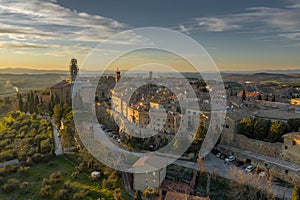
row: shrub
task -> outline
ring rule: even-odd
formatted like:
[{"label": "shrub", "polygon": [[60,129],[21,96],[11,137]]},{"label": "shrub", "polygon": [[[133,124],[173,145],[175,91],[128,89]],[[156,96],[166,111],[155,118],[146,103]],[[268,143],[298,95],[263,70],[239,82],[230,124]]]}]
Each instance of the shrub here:
[{"label": "shrub", "polygon": [[7,165],[2,168],[0,168],[0,176],[6,176],[11,174],[17,172],[18,166],[14,165],[9,165],[11,164]]},{"label": "shrub", "polygon": [[17,188],[19,187],[19,181],[16,179],[8,179],[7,183],[5,183],[2,187],[3,191],[7,193],[11,193],[13,191]]},{"label": "shrub", "polygon": [[21,175],[27,175],[29,173],[30,167],[25,167],[21,166],[17,171],[18,174]]},{"label": "shrub", "polygon": [[73,200],[82,200],[87,199],[85,198],[89,195],[89,191],[87,190],[80,190],[79,192],[74,194],[73,196]]},{"label": "shrub", "polygon": [[61,182],[61,173],[59,172],[57,173],[52,173],[50,176],[49,182],[52,184],[55,183]]},{"label": "shrub", "polygon": [[20,184],[20,189],[23,190],[24,193],[27,193],[28,191],[28,187],[29,183],[28,182],[24,182]]},{"label": "shrub", "polygon": [[76,171],[72,173],[71,176],[72,179],[77,179],[78,178],[78,174],[80,174]]},{"label": "shrub", "polygon": [[69,199],[68,196],[68,191],[64,189],[61,189],[55,192],[55,199],[61,200],[68,199]]},{"label": "shrub", "polygon": [[40,196],[44,198],[45,197],[49,197],[50,196],[52,191],[52,187],[50,185],[46,185],[44,186],[40,189],[40,193],[39,191]]}]

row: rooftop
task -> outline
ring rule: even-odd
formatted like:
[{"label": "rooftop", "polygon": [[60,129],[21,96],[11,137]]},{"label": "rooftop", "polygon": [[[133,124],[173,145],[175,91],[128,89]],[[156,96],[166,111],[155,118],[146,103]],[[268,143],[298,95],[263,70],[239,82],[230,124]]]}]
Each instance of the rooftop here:
[{"label": "rooftop", "polygon": [[300,114],[298,113],[291,112],[280,110],[275,110],[271,109],[273,110],[260,110],[254,113],[255,116],[258,117],[272,119],[283,120],[287,120],[293,118],[300,118]]},{"label": "rooftop", "polygon": [[168,191],[166,195],[165,200],[210,200],[210,198],[208,197],[204,197],[192,196],[187,194],[179,193],[171,191]]},{"label": "rooftop", "polygon": [[59,89],[70,85],[70,82],[66,80],[62,80],[62,81],[52,86],[51,89]]},{"label": "rooftop", "polygon": [[300,140],[300,132],[294,132],[292,133],[288,133],[282,136],[283,138],[294,139]]}]

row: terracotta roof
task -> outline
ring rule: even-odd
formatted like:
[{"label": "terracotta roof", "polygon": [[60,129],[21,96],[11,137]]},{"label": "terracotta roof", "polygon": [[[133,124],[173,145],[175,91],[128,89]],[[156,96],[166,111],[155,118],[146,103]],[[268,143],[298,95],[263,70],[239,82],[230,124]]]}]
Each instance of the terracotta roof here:
[{"label": "terracotta roof", "polygon": [[247,118],[252,116],[252,113],[246,110],[240,109],[242,110],[236,110],[231,112],[227,112],[227,117],[231,119],[236,121],[241,120],[244,118]]},{"label": "terracotta roof", "polygon": [[300,140],[300,132],[295,132],[291,133],[288,133],[282,136],[284,138],[292,139],[296,139]]},{"label": "terracotta roof", "polygon": [[65,87],[71,84],[70,83],[70,82],[66,80],[64,80],[52,86],[51,89],[57,89]]},{"label": "terracotta roof", "polygon": [[150,156],[146,156],[142,157],[135,162],[132,166],[133,167],[136,169],[139,168],[148,169],[148,171],[151,171],[156,170],[161,168],[164,164],[161,163],[166,162],[163,158],[153,155]]},{"label": "terracotta roof", "polygon": [[276,110],[270,109],[272,110],[259,110],[256,114],[255,112],[255,116],[263,118],[275,119],[280,120],[287,120],[293,118],[300,118],[300,114],[299,113],[287,112],[289,111]]}]

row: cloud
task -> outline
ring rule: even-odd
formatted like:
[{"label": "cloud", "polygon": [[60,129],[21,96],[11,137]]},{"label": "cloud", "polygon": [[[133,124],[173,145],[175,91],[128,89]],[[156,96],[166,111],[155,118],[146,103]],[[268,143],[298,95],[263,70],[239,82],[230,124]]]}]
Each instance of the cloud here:
[{"label": "cloud", "polygon": [[279,34],[279,36],[293,40],[300,40],[300,32],[295,32],[297,33],[287,33]]},{"label": "cloud", "polygon": [[220,32],[231,31],[240,32],[271,33],[272,35],[277,34],[277,37],[284,37],[290,39],[299,39],[300,29],[300,2],[291,0],[287,2],[286,6],[281,8],[265,7],[251,7],[244,10],[244,12],[223,15],[210,17],[201,17],[195,18],[193,23],[188,25],[182,24],[178,26],[178,30],[182,31],[183,26],[185,30],[189,30],[189,32],[198,30],[202,31],[213,32]]},{"label": "cloud", "polygon": [[186,28],[186,25],[185,27],[182,23],[180,26],[179,24],[179,31],[187,34],[191,34],[190,33],[191,28]]},{"label": "cloud", "polygon": [[240,27],[239,25],[231,23],[233,22],[231,19],[225,18],[209,17],[211,18],[196,18],[197,24],[198,26],[202,27],[208,31],[215,32],[219,32],[233,30],[239,29]]},{"label": "cloud", "polygon": [[59,5],[54,1],[47,1],[29,0],[25,1],[13,0],[10,1],[6,0],[0,0],[0,23],[3,25],[0,30],[0,34],[13,35],[26,35],[26,37],[34,39],[40,38],[47,39],[62,39],[86,41],[94,42],[100,39],[106,38],[117,32],[126,26],[126,25],[115,20],[98,15],[94,15],[65,8]]},{"label": "cloud", "polygon": [[0,48],[7,49],[32,49],[32,48],[36,49],[39,48],[37,49],[44,48],[57,48],[60,46],[58,45],[47,45],[32,43],[22,42],[18,42],[12,41],[14,42],[0,42]]}]

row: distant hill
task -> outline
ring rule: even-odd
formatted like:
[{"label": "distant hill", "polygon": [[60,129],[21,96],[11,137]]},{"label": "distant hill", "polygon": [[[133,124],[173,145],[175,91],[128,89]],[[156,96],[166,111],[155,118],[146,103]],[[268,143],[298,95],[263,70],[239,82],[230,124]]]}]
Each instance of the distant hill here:
[{"label": "distant hill", "polygon": [[285,82],[296,81],[300,79],[300,77],[299,75],[295,75],[289,74],[290,75],[284,74],[269,73],[261,72],[263,73],[245,74],[227,74],[223,75],[223,79],[226,81],[234,81],[238,82],[251,81],[256,82],[254,81],[265,82],[274,81]]},{"label": "distant hill", "polygon": [[0,69],[0,74],[66,74],[69,73],[65,70],[41,70],[25,68],[3,68],[5,69]]}]

